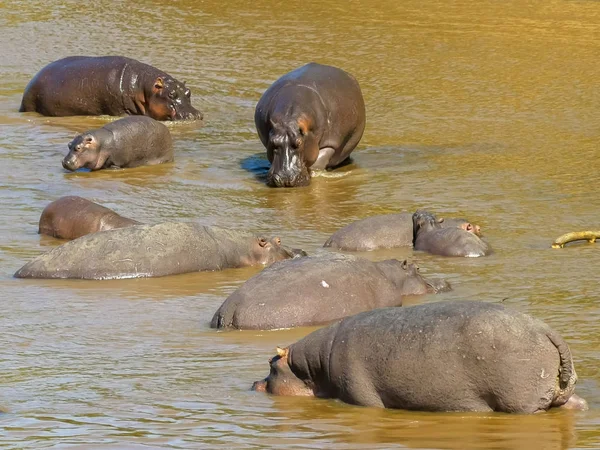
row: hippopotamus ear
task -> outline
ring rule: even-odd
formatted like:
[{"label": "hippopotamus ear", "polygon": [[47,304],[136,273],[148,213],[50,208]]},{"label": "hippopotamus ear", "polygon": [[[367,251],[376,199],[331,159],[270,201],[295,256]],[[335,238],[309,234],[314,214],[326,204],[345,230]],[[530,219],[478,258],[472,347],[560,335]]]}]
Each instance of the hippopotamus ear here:
[{"label": "hippopotamus ear", "polygon": [[282,359],[286,359],[289,353],[289,349],[288,347],[282,348],[278,346],[276,349],[277,355]]},{"label": "hippopotamus ear", "polygon": [[442,223],[444,222],[444,218],[442,217],[438,218],[437,219],[437,223]]},{"label": "hippopotamus ear", "polygon": [[408,262],[407,260],[403,260],[401,264],[401,268],[404,270],[407,270],[408,268]]},{"label": "hippopotamus ear", "polygon": [[155,91],[159,91],[163,89],[164,87],[164,81],[162,77],[159,77],[155,80],[154,85],[154,89]]}]

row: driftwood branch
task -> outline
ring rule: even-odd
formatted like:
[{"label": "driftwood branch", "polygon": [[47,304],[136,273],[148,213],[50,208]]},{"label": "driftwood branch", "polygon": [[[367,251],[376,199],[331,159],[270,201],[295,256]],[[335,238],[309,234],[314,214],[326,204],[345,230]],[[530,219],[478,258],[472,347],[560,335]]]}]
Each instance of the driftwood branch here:
[{"label": "driftwood branch", "polygon": [[573,232],[567,233],[555,239],[555,240],[552,244],[552,248],[562,248],[566,243],[579,240],[586,240],[589,242],[594,243],[597,238],[600,238],[600,231],[582,231],[578,232]]}]

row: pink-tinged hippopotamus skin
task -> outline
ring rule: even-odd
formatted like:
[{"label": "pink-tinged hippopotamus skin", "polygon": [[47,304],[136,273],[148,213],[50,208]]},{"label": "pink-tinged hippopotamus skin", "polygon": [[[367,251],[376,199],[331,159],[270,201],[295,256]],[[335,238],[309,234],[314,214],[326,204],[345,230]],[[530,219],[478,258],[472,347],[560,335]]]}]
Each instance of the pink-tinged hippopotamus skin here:
[{"label": "pink-tinged hippopotamus skin", "polygon": [[156,277],[202,271],[211,271],[255,265],[267,265],[284,259],[306,255],[304,251],[283,247],[279,238],[268,239],[248,233],[217,227],[209,227],[194,223],[167,222],[154,225],[137,225],[89,234],[66,243],[34,258],[15,273],[16,278],[122,279],[127,278]]},{"label": "pink-tinged hippopotamus skin", "polygon": [[141,224],[138,221],[121,216],[110,209],[78,196],[64,196],[48,204],[42,213],[39,222],[39,233],[61,239],[72,240],[91,233]]},{"label": "pink-tinged hippopotamus skin", "polygon": [[489,255],[492,251],[488,243],[483,240],[473,233],[457,227],[444,227],[438,218],[434,215],[426,211],[418,210],[413,215],[414,249],[427,252],[432,254],[444,256],[469,257],[477,257]]},{"label": "pink-tinged hippopotamus skin", "polygon": [[29,83],[25,89],[19,112],[36,112],[48,116],[106,115],[119,116],[124,114],[149,116],[157,120],[202,120],[203,114],[191,105],[191,91],[181,82],[161,70],[133,59],[120,56],[91,57],[87,56],[72,56],[52,62],[40,70]]},{"label": "pink-tinged hippopotamus skin", "polygon": [[271,85],[259,100],[255,110],[255,122],[259,137],[266,149],[271,166],[267,176],[267,184],[274,187],[292,187],[309,185],[311,176],[310,170],[334,168],[347,160],[350,154],[358,144],[365,128],[366,116],[364,101],[358,82],[353,76],[338,68],[314,63],[310,63],[284,75]]},{"label": "pink-tinged hippopotamus skin", "polygon": [[270,374],[263,380],[254,383],[253,389],[277,395],[296,395],[338,399],[356,405],[426,411],[465,411],[518,413],[525,414],[541,412],[554,407],[586,409],[588,404],[574,393],[577,377],[569,347],[560,335],[540,320],[498,304],[470,301],[448,301],[398,308],[383,308],[357,314],[315,331],[287,348],[278,349],[277,355],[270,360]]},{"label": "pink-tinged hippopotamus skin", "polygon": [[257,329],[265,330],[325,324],[362,311],[388,306],[401,306],[403,297],[407,295],[417,295],[450,290],[448,282],[437,279],[427,280],[419,272],[419,268],[414,264],[394,259],[376,262],[354,256],[333,253],[278,262],[248,280],[226,299],[212,319],[211,328]]},{"label": "pink-tinged hippopotamus skin", "polygon": [[[412,247],[414,238],[412,213],[406,212],[396,214],[378,215],[358,220],[338,230],[325,242],[324,247],[346,251],[371,251],[385,248]],[[440,218],[440,224],[443,228],[452,227],[459,228],[477,235],[481,237],[481,228],[464,219],[456,218]]]},{"label": "pink-tinged hippopotamus skin", "polygon": [[172,162],[174,158],[172,140],[169,130],[164,124],[149,117],[141,116],[129,116],[107,124],[98,129],[88,131],[77,136],[68,144],[69,152],[61,163],[66,170],[73,171],[82,168],[86,168],[92,171],[111,168],[132,168],[147,165],[153,165]]}]

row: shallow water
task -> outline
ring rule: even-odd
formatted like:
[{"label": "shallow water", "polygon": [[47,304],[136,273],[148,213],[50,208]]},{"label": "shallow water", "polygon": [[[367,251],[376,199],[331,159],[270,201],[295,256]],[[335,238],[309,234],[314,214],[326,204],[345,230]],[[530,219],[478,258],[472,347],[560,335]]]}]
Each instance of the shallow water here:
[{"label": "shallow water", "polygon": [[[549,246],[560,233],[599,228],[598,109],[600,102],[597,65],[600,43],[600,2],[555,0],[507,1],[342,1],[153,1],[107,2],[7,0],[0,4],[0,75],[0,195],[3,213],[0,217],[0,410],[0,448],[332,448],[555,449],[600,447],[600,395],[599,350],[600,247],[583,242],[558,251]],[[407,304],[464,299],[504,303],[542,319],[561,332],[571,346],[580,380],[576,391],[588,400],[591,411],[574,413],[559,411],[529,417],[498,414],[433,414],[360,408],[333,401],[298,398],[275,398],[248,391],[252,382],[266,375],[276,345],[288,345],[312,329],[265,332],[216,332],[207,327],[213,313],[233,290],[260,269],[252,268],[142,280],[104,281],[16,280],[11,275],[27,261],[60,241],[37,235],[38,218],[46,203],[68,194],[81,195],[140,221],[190,220],[281,236],[283,242],[315,254],[336,228],[369,215],[427,208],[441,215],[466,217],[480,225],[496,253],[486,258],[442,258],[402,249],[368,253],[368,258],[408,257],[418,262],[424,274],[447,277],[454,287],[452,293],[407,299]],[[152,64],[187,82],[195,105],[205,113],[206,124],[171,124],[176,150],[175,163],[133,170],[68,174],[59,163],[73,134],[107,123],[108,117],[49,118],[17,112],[25,84],[46,63],[73,54],[93,55],[120,54]],[[357,76],[367,104],[367,128],[350,166],[314,178],[310,187],[288,190],[267,188],[262,181],[268,164],[254,128],[253,109],[261,93],[280,75],[311,60],[339,66]]]}]

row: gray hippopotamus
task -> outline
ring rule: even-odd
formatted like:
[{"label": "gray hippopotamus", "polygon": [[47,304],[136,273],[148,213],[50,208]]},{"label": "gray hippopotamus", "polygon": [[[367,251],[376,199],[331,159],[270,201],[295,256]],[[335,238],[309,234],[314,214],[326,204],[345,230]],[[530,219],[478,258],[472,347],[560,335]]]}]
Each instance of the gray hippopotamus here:
[{"label": "gray hippopotamus", "polygon": [[338,68],[311,62],[283,76],[271,85],[263,95],[256,106],[254,118],[259,137],[266,149],[271,166],[267,176],[267,184],[274,187],[290,187],[308,185],[311,177],[310,170],[334,168],[344,162],[360,141],[365,127],[365,107],[363,97],[358,83],[353,76]]},{"label": "gray hippopotamus", "polygon": [[73,171],[83,167],[93,171],[110,168],[131,168],[146,165],[154,165],[173,161],[173,150],[172,139],[168,128],[163,124],[149,117],[141,116],[129,116],[107,124],[100,128],[88,131],[75,137],[68,145],[69,152],[62,161],[63,168]]},{"label": "gray hippopotamus", "polygon": [[431,253],[436,255],[449,256],[476,257],[487,255],[491,253],[491,248],[488,243],[483,240],[476,235],[461,228],[453,227],[444,227],[438,218],[434,215],[426,211],[418,210],[413,215],[414,249]]},{"label": "gray hippopotamus", "polygon": [[[338,230],[325,242],[324,246],[345,251],[370,251],[383,248],[412,247],[414,238],[412,213],[406,213],[391,214],[368,217],[354,222]],[[474,225],[464,219],[440,218],[437,222],[443,227],[456,227],[481,236],[481,229],[478,225]]]},{"label": "gray hippopotamus", "polygon": [[495,411],[511,413],[536,413],[554,407],[586,409],[587,403],[574,393],[577,377],[569,347],[559,334],[541,321],[498,304],[470,301],[433,302],[411,307],[377,309],[352,316],[316,331],[285,349],[278,349],[277,355],[270,360],[270,374],[266,379],[254,383],[253,389],[279,395],[298,395],[335,398],[355,405],[429,411]]},{"label": "gray hippopotamus", "polygon": [[25,89],[19,112],[36,112],[48,116],[104,115],[120,116],[125,114],[149,116],[157,120],[185,120],[202,119],[202,113],[191,105],[191,92],[185,85],[166,73],[154,67],[129,58],[118,56],[89,57],[83,56],[72,56],[52,62],[38,72]]},{"label": "gray hippopotamus", "polygon": [[121,216],[110,209],[78,196],[64,196],[50,203],[44,208],[39,221],[39,233],[62,239],[67,239],[71,240],[91,233],[141,224],[138,221]]},{"label": "gray hippopotamus", "polygon": [[211,328],[259,329],[264,330],[324,324],[363,311],[388,306],[401,306],[403,295],[417,295],[451,289],[444,280],[427,280],[421,276],[416,265],[394,259],[376,262],[350,255],[326,254],[325,255],[278,262],[248,280],[225,300],[212,319]]},{"label": "gray hippopotamus", "polygon": [[126,278],[155,277],[201,271],[212,271],[261,264],[266,265],[283,259],[306,255],[303,251],[289,249],[281,245],[280,238],[267,239],[247,233],[222,228],[205,226],[195,223],[182,223],[168,222],[155,225],[137,225],[94,233],[73,240],[40,255],[25,265],[14,274],[18,278],[119,279]]}]

